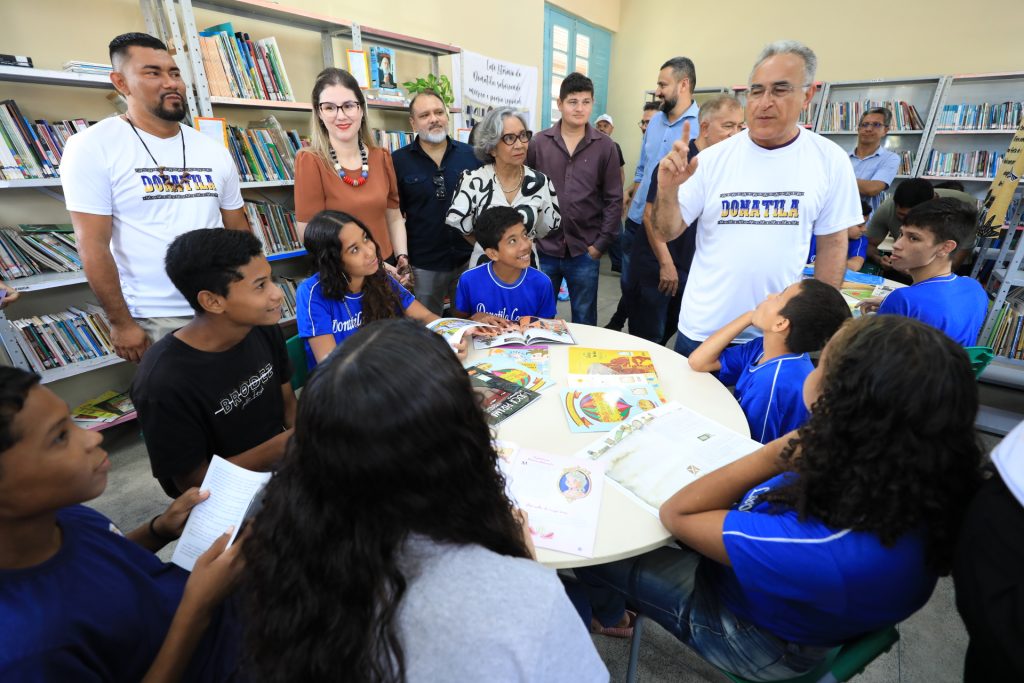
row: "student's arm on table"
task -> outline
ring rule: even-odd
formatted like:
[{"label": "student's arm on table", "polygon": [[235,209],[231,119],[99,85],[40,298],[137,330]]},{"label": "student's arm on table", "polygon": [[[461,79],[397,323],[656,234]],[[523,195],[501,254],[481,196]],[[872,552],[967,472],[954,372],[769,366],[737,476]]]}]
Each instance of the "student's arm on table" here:
[{"label": "student's arm on table", "polygon": [[706,475],[681,489],[660,507],[659,516],[664,527],[676,538],[703,555],[723,564],[731,566],[722,535],[724,520],[731,507],[746,491],[784,471],[779,457],[790,440],[797,436],[793,431],[765,445],[746,456]]},{"label": "student's arm on table", "polygon": [[83,268],[90,286],[110,321],[111,338],[116,354],[125,360],[138,362],[151,344],[151,340],[143,328],[132,318],[124,298],[117,268],[110,249],[112,233],[112,216],[92,214],[72,211],[70,213]]},{"label": "student's arm on table", "polygon": [[860,256],[854,256],[847,259],[846,269],[856,272],[859,272],[863,266],[865,261],[864,257]]},{"label": "student's arm on table", "polygon": [[737,318],[710,336],[695,349],[688,358],[688,362],[692,370],[699,372],[715,372],[721,369],[720,357],[722,353],[736,337],[752,324],[753,311],[748,311]]},{"label": "student's arm on table", "polygon": [[814,278],[838,289],[841,285],[845,274],[846,260],[848,249],[848,230],[844,229],[827,235],[816,235],[817,253],[815,261]]},{"label": "student's arm on table", "polygon": [[243,208],[235,209],[221,209],[221,213],[224,226],[227,229],[251,232],[251,228],[250,224]]},{"label": "student's arm on table", "polygon": [[144,678],[142,683],[172,683],[180,680],[213,616],[216,609],[233,588],[245,564],[241,550],[244,540],[244,534],[228,549],[227,544],[233,529],[229,529],[217,539],[207,551],[197,559],[162,646]]}]

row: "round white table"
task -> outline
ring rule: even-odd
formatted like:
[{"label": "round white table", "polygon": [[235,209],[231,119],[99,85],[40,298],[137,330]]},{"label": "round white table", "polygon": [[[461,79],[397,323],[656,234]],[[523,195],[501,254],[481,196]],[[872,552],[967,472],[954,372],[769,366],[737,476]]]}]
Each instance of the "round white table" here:
[{"label": "round white table", "polygon": [[[669,349],[630,335],[601,328],[571,323],[570,329],[580,347],[626,350],[643,350],[650,353],[664,395],[744,435],[750,435],[744,414],[730,392],[712,375],[691,370],[685,358]],[[665,545],[670,536],[658,519],[631,500],[616,487],[605,485],[593,557],[588,558],[537,548],[538,561],[550,567],[561,568],[595,565],[635,556]],[[499,424],[496,437],[524,447],[555,455],[570,456],[598,439],[600,434],[571,433],[560,398],[568,368],[568,345],[551,344],[549,348],[551,374],[555,385],[543,392],[541,399]],[[467,364],[483,361],[487,352],[474,350],[471,344]]]}]

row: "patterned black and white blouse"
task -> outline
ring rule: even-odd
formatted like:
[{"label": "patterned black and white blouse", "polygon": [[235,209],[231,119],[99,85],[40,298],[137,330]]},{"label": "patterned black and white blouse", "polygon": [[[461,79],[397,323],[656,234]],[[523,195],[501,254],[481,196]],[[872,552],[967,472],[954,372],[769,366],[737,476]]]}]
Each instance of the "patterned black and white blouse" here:
[{"label": "patterned black and white blouse", "polygon": [[546,175],[525,165],[522,185],[513,202],[509,203],[497,180],[493,163],[471,171],[465,171],[462,175],[446,219],[447,223],[467,235],[472,233],[476,220],[483,211],[493,206],[509,206],[518,210],[523,217],[528,235],[535,240],[541,238],[560,228],[560,211],[553,183]]}]

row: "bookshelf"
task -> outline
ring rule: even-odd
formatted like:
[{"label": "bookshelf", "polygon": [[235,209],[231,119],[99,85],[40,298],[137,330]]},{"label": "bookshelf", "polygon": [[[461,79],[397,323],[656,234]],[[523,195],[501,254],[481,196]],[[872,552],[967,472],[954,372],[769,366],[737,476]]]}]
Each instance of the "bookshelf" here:
[{"label": "bookshelf", "polygon": [[6,66],[0,66],[0,81],[6,82],[90,88],[113,90],[113,86],[108,77],[104,75],[86,74],[41,69]]}]

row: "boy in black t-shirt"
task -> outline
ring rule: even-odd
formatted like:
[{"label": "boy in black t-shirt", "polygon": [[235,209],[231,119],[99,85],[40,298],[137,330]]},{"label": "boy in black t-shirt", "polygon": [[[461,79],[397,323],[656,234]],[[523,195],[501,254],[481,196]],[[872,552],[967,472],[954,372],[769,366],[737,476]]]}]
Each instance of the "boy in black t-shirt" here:
[{"label": "boy in black t-shirt", "polygon": [[258,241],[251,233],[217,229],[201,229],[182,234],[171,243],[165,259],[166,272],[197,313],[192,322],[156,343],[143,358],[130,391],[148,448],[153,473],[168,494],[174,497],[187,488],[200,485],[213,454],[255,471],[267,471],[282,457],[294,420],[296,400],[290,384],[291,370],[279,322],[283,295],[271,278],[271,270]]}]

